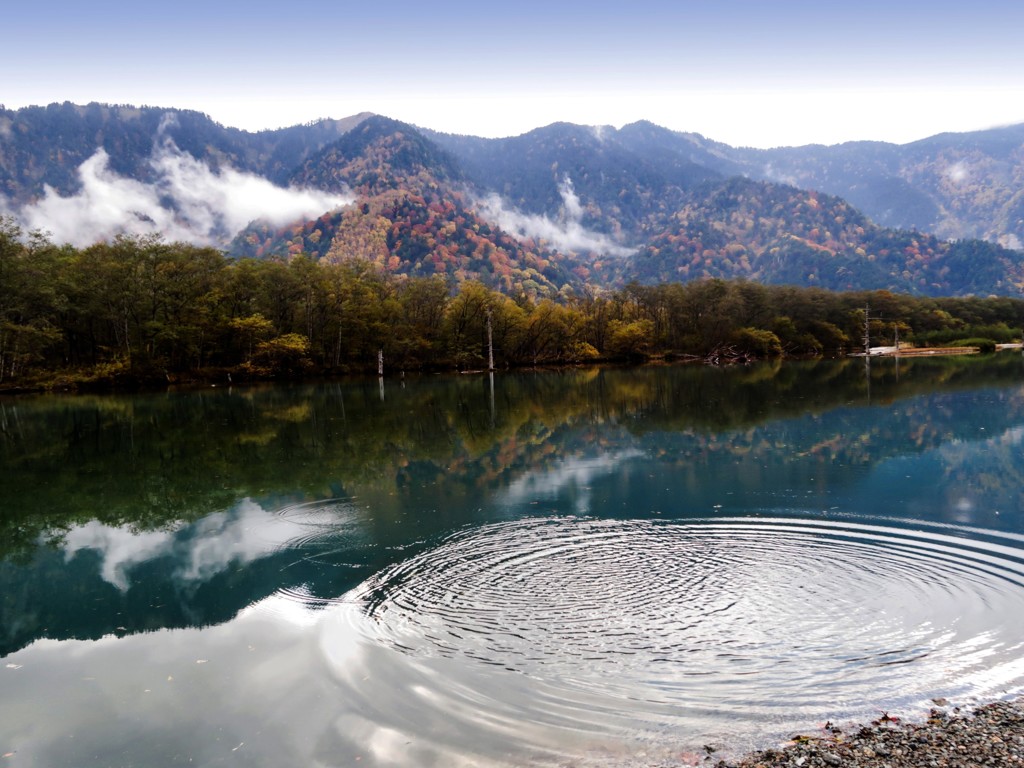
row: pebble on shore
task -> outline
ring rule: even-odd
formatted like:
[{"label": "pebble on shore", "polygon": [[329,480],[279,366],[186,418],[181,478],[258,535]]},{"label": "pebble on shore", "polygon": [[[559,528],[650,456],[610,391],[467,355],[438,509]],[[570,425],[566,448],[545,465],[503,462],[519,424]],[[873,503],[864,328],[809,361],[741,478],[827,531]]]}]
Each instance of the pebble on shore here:
[{"label": "pebble on shore", "polygon": [[795,737],[794,743],[783,748],[760,751],[734,762],[721,760],[714,764],[716,768],[988,768],[1010,768],[1024,765],[1024,699],[1011,702],[998,702],[982,706],[970,714],[948,713],[942,708],[933,709],[925,723],[902,723],[886,715],[869,725],[847,731],[829,727],[831,734],[824,737]]}]

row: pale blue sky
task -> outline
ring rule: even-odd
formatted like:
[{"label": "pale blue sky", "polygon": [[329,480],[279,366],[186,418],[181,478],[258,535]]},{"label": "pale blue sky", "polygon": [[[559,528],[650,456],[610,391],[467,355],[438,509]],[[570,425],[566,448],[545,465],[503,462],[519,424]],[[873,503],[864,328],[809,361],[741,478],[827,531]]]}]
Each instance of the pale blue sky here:
[{"label": "pale blue sky", "polygon": [[497,4],[454,2],[227,2],[185,0],[160,6],[115,0],[85,3],[39,1],[3,11],[5,42],[0,49],[0,102],[11,108],[57,101],[125,103],[196,109],[227,125],[258,130],[369,110],[438,130],[491,136],[514,135],[557,120],[617,126],[640,119],[734,144],[760,146],[867,139],[905,142],[937,133],[1024,122],[1024,4],[1018,0],[959,2],[752,0],[635,0],[631,3],[522,0]]}]

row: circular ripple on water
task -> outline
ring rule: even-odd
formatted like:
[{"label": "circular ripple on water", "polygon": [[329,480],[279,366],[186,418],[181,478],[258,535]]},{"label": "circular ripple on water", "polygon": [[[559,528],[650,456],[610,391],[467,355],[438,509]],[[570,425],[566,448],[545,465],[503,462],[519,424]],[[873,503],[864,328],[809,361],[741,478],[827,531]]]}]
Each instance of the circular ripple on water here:
[{"label": "circular ripple on water", "polygon": [[594,695],[595,706],[614,708],[611,699],[762,716],[777,708],[840,713],[845,703],[855,710],[865,703],[919,703],[934,695],[993,695],[1019,685],[1024,676],[1024,567],[1018,542],[992,537],[974,540],[950,529],[913,531],[868,524],[762,519],[672,522],[610,521],[558,518],[489,525],[457,534],[436,548],[390,568],[355,593],[373,640],[418,657],[450,657],[520,672],[578,696]]},{"label": "circular ripple on water", "polygon": [[274,546],[270,549],[278,558],[282,581],[275,594],[290,601],[314,608],[337,604],[338,598],[316,593],[315,583],[319,580],[330,582],[329,572],[341,569],[347,572],[367,567],[361,558],[362,553],[372,548],[372,543],[367,537],[364,511],[355,498],[345,497],[302,502],[284,507],[274,513],[274,524],[267,526],[265,536]]}]

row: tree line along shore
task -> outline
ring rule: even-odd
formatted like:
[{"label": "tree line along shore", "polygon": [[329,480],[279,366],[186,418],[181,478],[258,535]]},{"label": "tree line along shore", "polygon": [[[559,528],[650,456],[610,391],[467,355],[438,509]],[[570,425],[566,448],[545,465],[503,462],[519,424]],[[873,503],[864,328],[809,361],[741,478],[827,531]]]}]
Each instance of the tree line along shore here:
[{"label": "tree line along shore", "polygon": [[25,390],[127,387],[178,381],[284,379],[378,371],[457,370],[667,358],[724,361],[850,353],[864,349],[865,336],[878,343],[908,342],[918,346],[975,346],[983,350],[1022,338],[1024,300],[1001,297],[926,298],[875,290],[843,292],[716,279],[652,285],[630,284],[615,289],[592,288],[507,295],[478,282],[435,275],[395,275],[363,260],[315,261],[300,254],[288,260],[230,259],[217,249],[147,237],[124,236],[84,248],[56,245],[38,233],[24,234],[12,220],[0,218],[0,390]]}]

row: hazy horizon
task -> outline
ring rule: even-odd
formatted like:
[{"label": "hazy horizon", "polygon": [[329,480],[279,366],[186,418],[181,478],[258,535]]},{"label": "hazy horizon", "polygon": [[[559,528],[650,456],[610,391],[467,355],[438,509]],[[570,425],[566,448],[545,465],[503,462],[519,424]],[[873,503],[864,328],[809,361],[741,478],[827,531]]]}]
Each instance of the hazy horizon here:
[{"label": "hazy horizon", "polygon": [[965,7],[953,2],[865,2],[841,8],[794,0],[767,5],[748,0],[727,0],[713,4],[643,0],[626,8],[601,4],[524,2],[492,8],[455,1],[432,7],[400,0],[386,8],[296,0],[287,6],[183,3],[145,8],[114,0],[97,9],[61,1],[43,6],[22,4],[4,14],[11,34],[0,55],[0,65],[19,75],[0,92],[0,102],[12,109],[55,102],[133,104],[197,110],[230,127],[259,131],[369,111],[438,131],[488,137],[513,136],[558,121],[618,127],[641,119],[737,146],[769,147],[865,140],[905,143],[940,133],[983,129],[1024,121],[1024,49],[1016,38],[1024,23],[1024,6],[984,0]]}]

